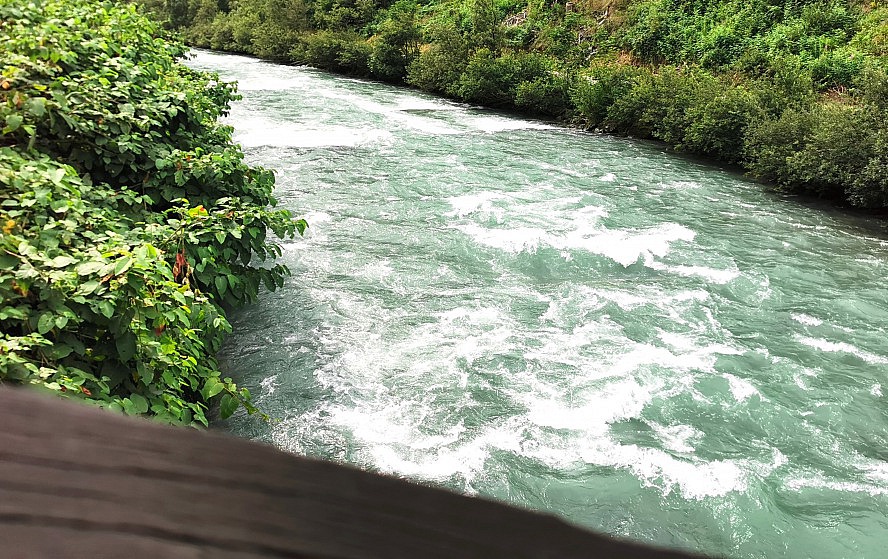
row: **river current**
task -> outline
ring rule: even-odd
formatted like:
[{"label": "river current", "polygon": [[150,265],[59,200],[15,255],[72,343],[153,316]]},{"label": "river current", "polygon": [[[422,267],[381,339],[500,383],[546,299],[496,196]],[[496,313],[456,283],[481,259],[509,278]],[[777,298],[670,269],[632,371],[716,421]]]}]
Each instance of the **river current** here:
[{"label": "river current", "polygon": [[294,271],[284,288],[233,314],[234,331],[221,355],[223,365],[276,420],[268,424],[240,414],[223,425],[236,434],[269,442],[291,452],[330,459],[557,514],[575,523],[625,538],[733,557],[888,558],[888,285],[888,241],[877,223],[776,196],[733,172],[668,153],[659,145],[574,131],[434,98],[417,92],[241,57],[199,51],[189,64],[238,82],[243,99],[234,105],[229,120],[250,161],[277,170],[277,198],[311,225],[304,238],[286,241],[282,261]]}]

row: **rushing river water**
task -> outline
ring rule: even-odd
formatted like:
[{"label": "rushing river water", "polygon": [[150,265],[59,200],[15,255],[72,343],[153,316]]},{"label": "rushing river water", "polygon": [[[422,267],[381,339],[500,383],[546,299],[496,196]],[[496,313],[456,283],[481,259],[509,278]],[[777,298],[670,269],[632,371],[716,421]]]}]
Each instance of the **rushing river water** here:
[{"label": "rushing river water", "polygon": [[888,558],[888,286],[888,243],[873,223],[774,197],[736,174],[667,153],[656,145],[573,131],[460,105],[406,90],[233,56],[200,52],[190,64],[238,81],[244,100],[234,106],[229,120],[251,161],[277,170],[279,200],[311,224],[305,238],[285,242],[283,260],[295,272],[284,288],[233,314],[235,331],[222,354],[223,364],[278,421],[268,424],[240,415],[227,423],[230,430],[299,453],[340,461],[555,513],[571,521],[619,536],[734,557]]}]

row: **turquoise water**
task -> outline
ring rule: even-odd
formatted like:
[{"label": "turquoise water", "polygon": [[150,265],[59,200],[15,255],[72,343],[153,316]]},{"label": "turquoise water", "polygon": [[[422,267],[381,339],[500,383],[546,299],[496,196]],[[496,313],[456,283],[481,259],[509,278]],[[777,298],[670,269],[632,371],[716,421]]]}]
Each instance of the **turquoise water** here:
[{"label": "turquoise water", "polygon": [[884,341],[888,322],[888,241],[877,223],[775,197],[737,174],[667,153],[656,145],[573,131],[473,108],[406,90],[235,56],[199,52],[191,64],[239,82],[243,97],[228,119],[251,161],[277,170],[280,202],[310,222],[306,238],[285,242],[283,260],[295,272],[284,288],[233,314],[235,330],[222,354],[223,364],[278,421],[268,424],[237,415],[224,427],[296,453],[326,458],[562,515],[570,521],[618,536],[733,557],[888,557],[888,347]]}]

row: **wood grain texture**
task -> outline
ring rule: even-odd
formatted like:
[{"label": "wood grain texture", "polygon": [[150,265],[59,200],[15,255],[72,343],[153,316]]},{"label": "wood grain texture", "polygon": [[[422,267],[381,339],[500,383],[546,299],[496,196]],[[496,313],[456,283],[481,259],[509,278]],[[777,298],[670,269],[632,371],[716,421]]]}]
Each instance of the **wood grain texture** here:
[{"label": "wood grain texture", "polygon": [[580,529],[549,516],[326,462],[289,455],[267,446],[215,433],[169,427],[134,418],[128,418],[48,396],[6,388],[0,392],[0,556],[15,558],[200,558],[239,559],[266,557],[359,558],[553,558],[678,559],[692,556],[618,541]]}]

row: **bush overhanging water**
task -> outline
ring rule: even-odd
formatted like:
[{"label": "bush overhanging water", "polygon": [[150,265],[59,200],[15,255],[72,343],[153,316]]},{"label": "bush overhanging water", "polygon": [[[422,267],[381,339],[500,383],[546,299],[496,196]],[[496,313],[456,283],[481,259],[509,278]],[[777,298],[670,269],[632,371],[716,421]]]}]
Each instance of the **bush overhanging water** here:
[{"label": "bush overhanging water", "polygon": [[170,423],[207,425],[207,408],[217,401],[225,417],[241,406],[255,413],[249,393],[221,375],[213,356],[230,328],[223,308],[255,299],[262,282],[271,290],[282,285],[288,269],[270,261],[281,252],[267,231],[283,239],[303,230],[305,223],[274,207],[272,172],[247,165],[227,126],[217,123],[235,97],[234,87],[209,74],[193,71],[176,62],[187,52],[181,44],[164,39],[160,28],[133,7],[95,0],[36,0],[29,3],[5,0],[0,5],[0,275],[0,381],[35,385],[132,414],[148,414]]}]

